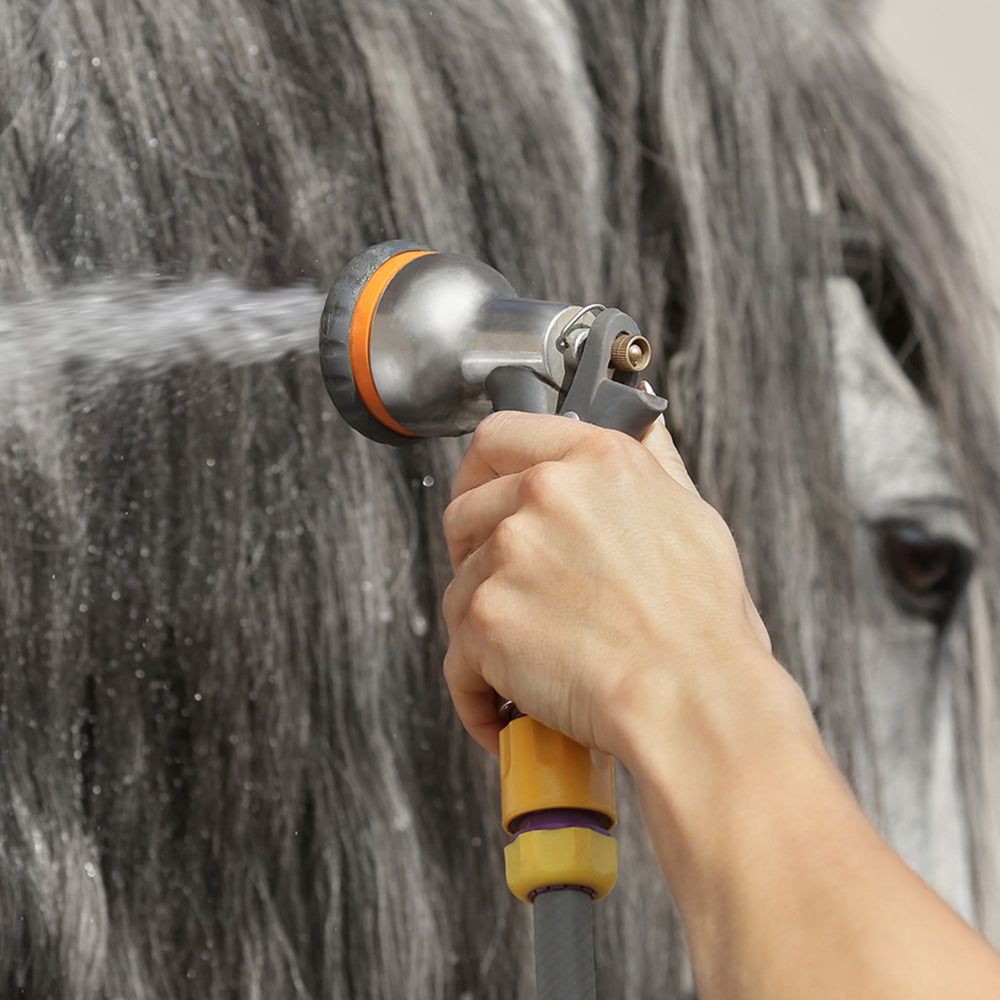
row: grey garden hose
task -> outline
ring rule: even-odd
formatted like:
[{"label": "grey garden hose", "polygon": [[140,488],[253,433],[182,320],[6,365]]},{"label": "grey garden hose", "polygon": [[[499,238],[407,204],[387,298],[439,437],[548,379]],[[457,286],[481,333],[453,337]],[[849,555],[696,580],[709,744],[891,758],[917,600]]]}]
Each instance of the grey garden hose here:
[{"label": "grey garden hose", "polygon": [[588,892],[567,888],[545,891],[535,896],[533,902],[537,1000],[596,1000],[596,975],[594,941],[593,901]]}]

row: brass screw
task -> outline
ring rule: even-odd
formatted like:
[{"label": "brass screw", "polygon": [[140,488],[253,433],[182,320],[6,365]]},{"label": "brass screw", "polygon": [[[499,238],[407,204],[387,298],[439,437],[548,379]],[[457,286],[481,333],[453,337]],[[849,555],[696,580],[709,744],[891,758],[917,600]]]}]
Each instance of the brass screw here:
[{"label": "brass screw", "polygon": [[643,336],[626,333],[621,333],[613,343],[610,357],[611,367],[619,371],[625,371],[638,372],[644,370],[650,362],[652,354],[651,347],[647,339]]}]

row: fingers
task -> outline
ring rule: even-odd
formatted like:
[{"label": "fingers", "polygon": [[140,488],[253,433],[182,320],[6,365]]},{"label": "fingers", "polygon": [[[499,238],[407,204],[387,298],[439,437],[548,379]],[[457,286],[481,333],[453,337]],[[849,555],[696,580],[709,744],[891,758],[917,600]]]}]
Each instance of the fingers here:
[{"label": "fingers", "polygon": [[554,415],[527,414],[514,411],[502,411],[493,414],[480,423],[453,483],[452,497],[458,497],[467,491],[499,477],[518,473],[538,463],[562,459],[585,438],[596,430],[593,426]]},{"label": "fingers", "polygon": [[499,756],[499,733],[502,726],[498,713],[499,698],[496,693],[483,679],[479,671],[471,670],[459,640],[453,640],[444,659],[444,676],[455,708],[466,730],[479,744],[495,755]]},{"label": "fingers", "polygon": [[698,496],[698,491],[662,418],[658,418],[642,438],[642,443],[653,455],[664,470],[678,483]]},{"label": "fingers", "polygon": [[519,506],[520,476],[507,475],[487,482],[477,487],[465,491],[450,503],[444,514],[444,533],[453,570],[457,572],[468,556],[486,542],[500,522],[514,513]]},{"label": "fingers", "polygon": [[482,583],[489,577],[493,567],[487,564],[488,549],[484,547],[476,547],[460,564],[453,579],[446,589],[442,599],[442,615],[450,638],[455,635],[466,616],[473,596]]},{"label": "fingers", "polygon": [[[495,635],[491,636],[484,618],[497,616],[499,612],[496,602],[501,597],[496,587],[486,597],[484,585],[496,571],[488,544],[476,549],[464,560],[443,597],[442,612],[449,635],[449,647],[444,660],[444,677],[455,708],[465,728],[481,745],[494,754],[499,754],[499,733],[501,726],[498,712],[501,696],[487,679],[490,669],[484,658],[491,653],[498,655]],[[480,612],[488,604],[491,616],[475,613],[472,607],[474,599],[478,599]]]},{"label": "fingers", "polygon": [[[445,537],[455,576],[444,596],[442,609],[450,640],[443,671],[453,702],[468,732],[483,746],[496,754],[501,725],[497,713],[500,696],[514,698],[522,708],[557,728],[575,713],[582,720],[592,719],[586,689],[577,682],[579,710],[568,704],[569,692],[560,687],[562,674],[583,673],[587,664],[556,668],[552,650],[579,645],[604,663],[608,654],[602,643],[615,627],[596,627],[590,641],[575,625],[578,599],[557,608],[560,597],[574,590],[594,572],[602,579],[630,579],[631,567],[618,565],[619,545],[603,546],[605,570],[594,570],[591,559],[581,562],[580,549],[607,535],[607,525],[632,504],[674,515],[702,506],[693,483],[662,419],[655,422],[640,443],[622,434],[558,416],[505,412],[494,414],[481,423],[457,473],[444,521]],[[556,637],[553,623],[571,623]],[[592,724],[580,731],[592,734]]]},{"label": "fingers", "polygon": [[[686,467],[666,426],[662,413],[654,422],[643,437],[641,441],[673,479],[696,494],[700,495],[688,472]],[[655,394],[649,381],[641,381],[638,387],[651,395]]]},{"label": "fingers", "polygon": [[[554,415],[525,414],[513,411],[503,411],[492,415],[481,423],[453,482],[452,497],[455,498],[492,480],[522,472],[539,463],[559,460],[612,432],[581,422]],[[655,421],[641,441],[664,470],[683,487],[697,494],[697,490],[662,418]],[[621,447],[628,447],[623,440]]]}]

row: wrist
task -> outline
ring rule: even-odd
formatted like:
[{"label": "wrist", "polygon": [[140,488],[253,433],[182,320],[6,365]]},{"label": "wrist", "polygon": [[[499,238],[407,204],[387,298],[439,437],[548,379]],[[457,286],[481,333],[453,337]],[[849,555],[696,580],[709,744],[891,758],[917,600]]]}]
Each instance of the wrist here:
[{"label": "wrist", "polygon": [[[629,730],[634,735],[621,749],[620,756],[635,778],[659,861],[684,921],[700,990],[705,997],[742,995],[732,977],[747,972],[761,954],[772,960],[771,948],[755,947],[762,920],[778,938],[786,941],[797,933],[796,922],[816,919],[841,877],[834,873],[850,864],[850,856],[860,842],[870,848],[878,839],[824,748],[806,699],[787,672],[765,651],[742,650],[735,660],[740,669],[727,673],[731,690],[685,703],[681,711],[666,717],[663,709],[665,693],[648,690],[635,698]],[[841,865],[835,844],[850,843],[848,862]],[[834,867],[825,867],[827,858],[834,858]],[[754,969],[764,979],[771,973]]]},{"label": "wrist", "polygon": [[803,692],[778,662],[764,648],[750,642],[744,647],[718,651],[713,663],[697,665],[698,684],[684,684],[684,669],[645,671],[628,692],[613,699],[618,707],[608,745],[636,780],[648,824],[656,833],[656,850],[671,888],[683,911],[686,896],[699,900],[707,886],[721,877],[716,867],[734,856],[728,836],[772,807],[767,800],[793,796],[792,786],[807,786],[818,781],[835,783],[846,797],[851,795],[824,748]]},{"label": "wrist", "polygon": [[997,996],[1000,962],[988,946],[925,885],[879,837],[826,752],[801,690],[760,646],[721,656],[702,672],[694,695],[684,696],[683,664],[672,663],[669,671],[648,671],[618,703],[623,707],[613,733],[614,751],[634,775],[657,855],[685,924],[699,995],[705,998],[839,998],[847,996]]}]

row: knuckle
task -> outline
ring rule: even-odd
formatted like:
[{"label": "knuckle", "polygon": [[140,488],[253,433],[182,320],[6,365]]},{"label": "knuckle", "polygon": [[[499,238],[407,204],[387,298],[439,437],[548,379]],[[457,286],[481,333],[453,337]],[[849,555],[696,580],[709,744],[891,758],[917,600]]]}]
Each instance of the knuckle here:
[{"label": "knuckle", "polygon": [[490,414],[481,420],[474,431],[470,449],[491,448],[493,443],[503,434],[508,422],[506,411],[497,411]]},{"label": "knuckle", "polygon": [[636,443],[625,434],[594,425],[586,425],[575,450],[584,456],[588,461],[602,465],[619,462],[628,451],[630,445]]},{"label": "knuckle", "polygon": [[496,527],[490,540],[489,546],[494,563],[498,567],[506,566],[518,560],[523,546],[523,533],[518,519],[513,515],[502,520]]},{"label": "knuckle", "polygon": [[445,509],[442,516],[442,526],[445,539],[450,542],[455,538],[458,532],[458,526],[461,520],[462,504],[462,498],[459,497],[452,500]]},{"label": "knuckle", "polygon": [[586,444],[587,450],[592,459],[602,464],[620,461],[623,455],[627,453],[631,439],[625,435],[602,429],[596,429],[588,436]]},{"label": "knuckle", "polygon": [[491,613],[491,601],[488,594],[488,588],[484,583],[479,586],[470,598],[468,610],[466,618],[472,627],[478,629],[488,620]]},{"label": "knuckle", "polygon": [[566,486],[562,468],[558,463],[546,462],[532,467],[523,474],[520,488],[522,499],[525,503],[549,509],[557,506],[565,495]]},{"label": "knuckle", "polygon": [[503,633],[502,622],[503,617],[501,596],[496,588],[486,581],[476,589],[470,600],[467,614],[465,620],[471,633],[480,642],[491,646],[495,645],[498,637]]},{"label": "knuckle", "polygon": [[451,690],[466,669],[467,657],[460,638],[456,637],[451,642],[444,658],[443,665],[443,675],[447,685]]},{"label": "knuckle", "polygon": [[441,604],[442,616],[449,634],[450,635],[454,634],[461,619],[460,610],[457,598],[457,589],[453,581],[446,589],[443,595]]},{"label": "knuckle", "polygon": [[457,597],[450,587],[446,590],[442,603],[442,612],[449,635],[450,646],[458,652],[467,651],[472,647],[479,648],[490,642],[503,631],[501,625],[502,611],[501,588],[497,587],[493,578],[488,578],[478,584],[468,596]]}]

